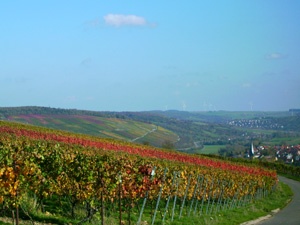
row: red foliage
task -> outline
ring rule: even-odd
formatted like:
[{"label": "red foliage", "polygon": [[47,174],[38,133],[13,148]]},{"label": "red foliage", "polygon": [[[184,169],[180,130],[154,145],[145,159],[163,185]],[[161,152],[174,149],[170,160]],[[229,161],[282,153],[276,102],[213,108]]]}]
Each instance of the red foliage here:
[{"label": "red foliage", "polygon": [[6,133],[13,134],[17,136],[25,136],[34,139],[38,139],[61,142],[69,144],[80,145],[88,147],[94,147],[99,149],[115,151],[122,151],[131,154],[135,154],[139,155],[143,157],[164,159],[172,161],[176,161],[184,163],[187,163],[209,167],[219,168],[224,170],[237,171],[244,173],[255,175],[260,175],[265,176],[276,177],[276,172],[264,170],[264,169],[256,167],[250,167],[242,165],[235,164],[228,162],[224,161],[205,158],[201,158],[195,155],[185,154],[173,151],[168,151],[155,148],[152,148],[148,146],[135,145],[133,144],[104,139],[90,139],[76,136],[57,134],[53,133],[17,128],[6,126],[0,126],[0,133]]}]

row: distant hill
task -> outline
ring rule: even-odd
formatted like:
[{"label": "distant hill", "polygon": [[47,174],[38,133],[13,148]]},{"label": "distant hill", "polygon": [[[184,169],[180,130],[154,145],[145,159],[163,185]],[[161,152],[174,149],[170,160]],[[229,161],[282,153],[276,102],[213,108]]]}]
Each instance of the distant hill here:
[{"label": "distant hill", "polygon": [[[272,132],[273,127],[260,127],[261,131],[245,125],[250,121],[255,120],[259,120],[262,124],[266,121],[271,124],[274,123],[279,124],[279,131],[293,130],[297,131],[300,130],[299,123],[299,117],[291,116],[291,112],[236,112],[222,111],[192,112],[172,110],[166,111],[123,112],[116,112],[104,111],[100,112],[94,111],[71,109],[65,109],[31,106],[24,107],[0,107],[0,119],[5,120],[9,120],[41,126],[97,136],[124,140],[133,142],[149,144],[160,148],[164,143],[170,143],[177,149],[187,150],[200,149],[205,145],[209,144],[219,145],[230,144],[234,141],[243,142],[248,142],[252,139],[259,138],[266,138],[271,137],[270,132],[262,131],[268,129]],[[245,126],[232,126],[232,120],[237,124],[242,121]]]},{"label": "distant hill", "polygon": [[100,137],[118,139],[133,142],[148,144],[159,147],[161,147],[164,142],[169,142],[174,143],[178,141],[178,135],[171,131],[157,125],[125,118],[113,112],[98,112],[70,109],[71,110],[63,109],[59,109],[44,107],[13,107],[11,108],[0,108],[0,119],[13,121],[56,129],[69,131],[79,133],[87,134]]}]

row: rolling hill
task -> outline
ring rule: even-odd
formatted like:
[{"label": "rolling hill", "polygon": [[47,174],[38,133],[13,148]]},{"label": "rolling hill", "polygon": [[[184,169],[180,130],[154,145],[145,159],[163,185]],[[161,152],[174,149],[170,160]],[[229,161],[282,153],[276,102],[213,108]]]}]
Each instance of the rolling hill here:
[{"label": "rolling hill", "polygon": [[153,124],[137,121],[119,118],[114,116],[108,116],[108,114],[93,114],[86,111],[84,112],[75,110],[59,110],[61,109],[54,110],[50,108],[30,107],[20,107],[15,110],[11,108],[5,112],[2,111],[1,118],[5,120],[13,121],[56,129],[69,131],[79,133],[87,134],[100,137],[116,139],[139,143],[148,143],[154,146],[160,146],[165,142],[170,142],[175,143],[178,139],[178,135],[171,131],[159,126]]},{"label": "rolling hill", "polygon": [[[166,111],[123,112],[114,112],[104,111],[100,112],[94,111],[71,109],[63,109],[46,107],[29,106],[25,107],[0,107],[0,119],[21,122],[51,128],[86,134],[101,137],[117,139],[133,142],[153,145],[160,148],[164,143],[169,143],[171,147],[175,147],[176,149],[194,152],[200,149],[205,145],[221,145],[232,144],[233,142],[248,143],[252,140],[258,138],[265,140],[272,138],[273,132],[299,132],[299,116],[291,116],[291,112],[234,112],[222,111],[192,112],[172,110]],[[249,127],[250,123],[261,124],[277,124],[276,128],[271,126]]]}]

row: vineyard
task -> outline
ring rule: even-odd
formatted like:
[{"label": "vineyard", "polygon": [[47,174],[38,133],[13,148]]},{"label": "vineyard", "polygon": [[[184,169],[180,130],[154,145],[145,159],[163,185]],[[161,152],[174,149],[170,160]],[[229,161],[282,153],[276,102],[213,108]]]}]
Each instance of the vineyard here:
[{"label": "vineyard", "polygon": [[[214,159],[197,155],[193,155],[141,145],[109,139],[100,138],[14,123],[0,121],[0,203],[2,211],[10,212],[17,225],[20,211],[30,218],[31,212],[25,209],[24,204],[30,198],[33,202],[33,210],[39,210],[46,213],[59,214],[69,219],[74,223],[81,224],[97,217],[104,225],[108,218],[115,218],[116,224],[155,224],[170,223],[184,216],[199,216],[214,214],[223,210],[228,210],[248,204],[271,193],[277,185],[277,176],[275,172],[256,166],[252,166]],[[46,208],[51,202],[56,208]]]}]

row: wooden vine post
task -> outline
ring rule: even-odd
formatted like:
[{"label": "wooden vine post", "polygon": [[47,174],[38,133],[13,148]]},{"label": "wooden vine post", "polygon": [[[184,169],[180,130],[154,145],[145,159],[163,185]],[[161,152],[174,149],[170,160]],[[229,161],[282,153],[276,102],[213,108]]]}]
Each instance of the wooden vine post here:
[{"label": "wooden vine post", "polygon": [[[141,221],[143,213],[146,203],[148,197],[149,191],[147,191],[145,195],[145,198],[144,198],[142,206],[139,217],[137,224],[138,225],[142,224],[141,223]],[[156,167],[154,167],[151,172],[151,181],[152,181],[155,175],[155,173]]]},{"label": "wooden vine post", "polygon": [[[171,197],[171,195],[169,195],[167,201],[164,214],[162,219],[162,223],[164,223],[166,215],[168,210],[169,204]],[[177,177],[177,173],[179,172],[174,171],[173,174],[173,176],[171,188],[171,192],[172,192],[175,185],[175,184]]]},{"label": "wooden vine post", "polygon": [[153,225],[156,217],[156,215],[158,208],[161,197],[162,192],[164,185],[165,181],[165,177],[168,170],[169,169],[165,168],[164,174],[161,187],[159,193],[157,201],[156,206],[152,220],[152,221],[151,225]]},{"label": "wooden vine post", "polygon": [[120,173],[119,176],[119,186],[118,184],[119,188],[119,224],[122,225],[122,206],[121,202],[122,194],[122,178]]},{"label": "wooden vine post", "polygon": [[188,180],[188,181],[185,192],[183,200],[181,206],[180,211],[179,218],[181,218],[183,209],[185,203],[186,197],[188,193],[189,187],[190,185],[191,175],[189,175]]}]

